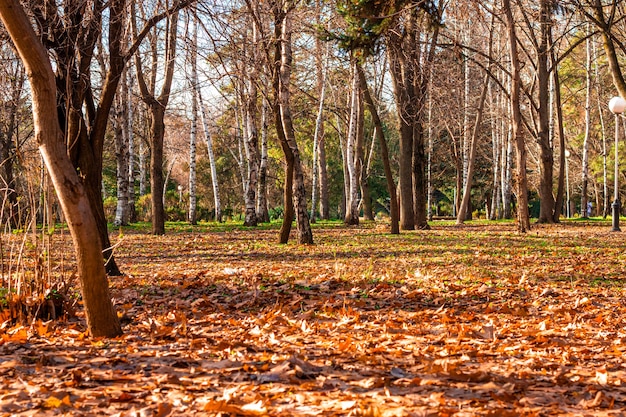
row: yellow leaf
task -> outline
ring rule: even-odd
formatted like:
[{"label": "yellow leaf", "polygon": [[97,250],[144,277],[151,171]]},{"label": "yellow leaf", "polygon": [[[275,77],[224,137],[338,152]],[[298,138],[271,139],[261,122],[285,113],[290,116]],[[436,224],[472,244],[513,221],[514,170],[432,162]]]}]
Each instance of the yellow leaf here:
[{"label": "yellow leaf", "polygon": [[64,400],[59,399],[55,396],[51,396],[43,403],[43,407],[46,408],[50,409],[57,408],[64,404]]}]

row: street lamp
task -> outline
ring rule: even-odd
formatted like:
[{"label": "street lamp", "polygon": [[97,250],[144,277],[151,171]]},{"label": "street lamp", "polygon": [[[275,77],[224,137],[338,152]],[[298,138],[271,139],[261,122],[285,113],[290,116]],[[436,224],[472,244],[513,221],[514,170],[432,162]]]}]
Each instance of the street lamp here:
[{"label": "street lamp", "polygon": [[619,224],[620,207],[619,188],[619,162],[618,155],[619,133],[619,117],[626,109],[626,100],[620,97],[616,96],[609,101],[609,109],[615,116],[615,149],[614,182],[614,201],[612,205],[612,231],[616,232],[621,231]]},{"label": "street lamp", "polygon": [[183,187],[182,185],[178,185],[179,199],[179,203],[182,203],[182,193]]},{"label": "street lamp", "polygon": [[571,154],[569,150],[566,149],[564,153],[565,155],[565,159],[566,181],[566,214],[567,218],[571,217],[570,209],[571,205],[570,200],[570,196],[569,175],[568,160]]}]

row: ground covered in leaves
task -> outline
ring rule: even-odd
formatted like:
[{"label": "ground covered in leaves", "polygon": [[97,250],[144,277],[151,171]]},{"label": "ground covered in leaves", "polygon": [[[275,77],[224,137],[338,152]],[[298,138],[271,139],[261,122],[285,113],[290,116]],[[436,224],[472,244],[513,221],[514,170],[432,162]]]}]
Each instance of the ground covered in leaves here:
[{"label": "ground covered in leaves", "polygon": [[456,227],[435,222],[431,231],[404,232],[399,236],[388,235],[382,226],[368,225],[349,229],[330,224],[315,227],[315,246],[277,245],[277,230],[242,230],[236,227],[171,229],[166,236],[157,237],[131,230],[115,235],[117,260],[125,276],[111,278],[112,293],[124,325],[125,336],[112,340],[93,340],[86,336],[80,308],[75,317],[23,326],[3,326],[0,332],[0,415],[237,416],[542,416],[546,415],[597,416],[623,415],[626,406],[625,315],[626,242],[623,234],[609,232],[608,223],[537,226],[528,234],[518,235],[512,223]]}]

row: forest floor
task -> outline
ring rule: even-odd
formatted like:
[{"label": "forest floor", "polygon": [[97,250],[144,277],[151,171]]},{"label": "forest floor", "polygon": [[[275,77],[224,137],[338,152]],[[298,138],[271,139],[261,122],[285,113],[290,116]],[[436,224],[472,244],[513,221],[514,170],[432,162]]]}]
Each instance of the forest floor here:
[{"label": "forest floor", "polygon": [[[470,223],[462,227],[435,221],[431,230],[389,235],[381,224],[348,229],[335,224],[318,224],[314,230],[315,246],[277,245],[277,228],[249,230],[233,226],[170,226],[165,236],[153,236],[135,229],[113,232],[117,260],[125,276],[111,278],[112,295],[124,323],[124,336],[112,340],[88,338],[80,308],[62,320],[34,322],[28,326],[4,324],[0,330],[0,416],[54,415],[181,416],[603,416],[626,415],[626,234],[611,233],[607,222],[568,223],[554,226],[535,226],[527,235],[516,234],[513,223]],[[67,258],[72,249],[66,241]]]}]

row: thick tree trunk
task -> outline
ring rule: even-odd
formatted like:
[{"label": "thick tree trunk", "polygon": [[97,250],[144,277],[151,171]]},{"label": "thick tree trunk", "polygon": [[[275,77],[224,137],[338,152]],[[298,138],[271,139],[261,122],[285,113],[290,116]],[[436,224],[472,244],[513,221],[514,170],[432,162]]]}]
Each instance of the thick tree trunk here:
[{"label": "thick tree trunk", "polygon": [[553,149],[550,137],[550,105],[549,94],[550,76],[548,68],[549,56],[549,46],[551,27],[552,9],[551,0],[540,0],[540,38],[537,50],[538,58],[537,69],[538,73],[537,78],[538,82],[539,104],[539,123],[538,142],[540,150],[540,184],[539,191],[541,204],[540,205],[539,223],[552,223],[554,215],[555,203],[553,192],[554,160]]},{"label": "thick tree trunk", "polygon": [[410,70],[404,56],[404,51],[402,40],[395,30],[389,35],[388,48],[390,71],[394,87],[394,92],[399,114],[400,134],[399,165],[399,186],[400,228],[404,230],[413,230],[415,226],[415,219],[413,201],[413,180],[412,169],[413,147],[413,132],[410,122],[413,111],[410,107],[412,100],[407,96],[409,87],[408,82]]},{"label": "thick tree trunk", "polygon": [[151,121],[150,130],[150,177],[151,197],[152,219],[152,234],[157,235],[161,235],[165,234],[164,186],[163,166],[164,154],[164,135],[165,131],[164,118],[165,109],[157,103],[150,107],[150,117]]},{"label": "thick tree trunk", "polygon": [[98,238],[98,227],[85,191],[68,156],[58,118],[56,113],[49,110],[56,108],[56,91],[55,78],[46,51],[31,27],[30,22],[18,0],[7,0],[0,3],[0,18],[12,39],[27,70],[31,88],[35,134],[41,153],[54,185],[73,239],[88,327],[92,336],[116,337],[122,333],[118,318],[111,302],[105,270],[102,261],[102,245]]}]

